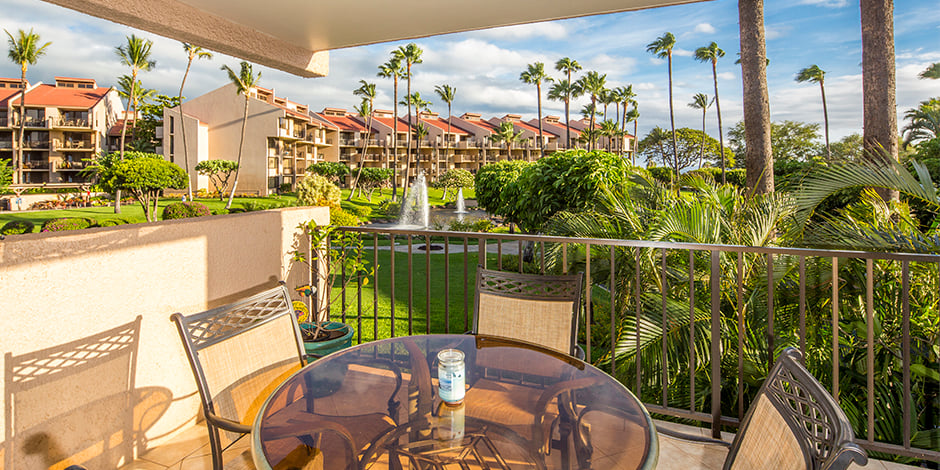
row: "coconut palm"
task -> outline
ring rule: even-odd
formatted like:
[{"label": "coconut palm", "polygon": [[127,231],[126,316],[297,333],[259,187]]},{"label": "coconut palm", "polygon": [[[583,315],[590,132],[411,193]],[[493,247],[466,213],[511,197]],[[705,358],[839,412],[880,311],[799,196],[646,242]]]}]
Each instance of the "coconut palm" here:
[{"label": "coconut palm", "polygon": [[673,95],[672,62],[672,51],[676,44],[676,38],[672,33],[667,32],[651,43],[647,45],[647,52],[651,53],[660,58],[666,58],[668,66],[669,107],[670,111],[670,118],[673,146],[674,169],[677,175],[679,170],[678,165],[678,157],[674,118]]},{"label": "coconut palm", "polygon": [[[180,116],[180,132],[182,141],[185,170],[189,173],[190,169],[188,159],[188,149],[186,139],[185,126],[183,120],[182,108],[183,90],[193,61],[203,59],[211,60],[213,54],[198,46],[188,43],[183,43],[182,46],[187,55],[188,61],[181,83],[178,95]],[[187,200],[192,201],[193,197],[191,179],[188,175],[187,177]]]},{"label": "coconut palm", "polygon": [[[415,108],[416,118],[415,116],[416,121],[412,123],[409,112],[409,126],[411,130],[409,133],[409,146],[411,139],[411,135],[419,124],[422,124],[421,119],[421,114],[422,110],[429,111],[430,101],[426,101],[420,96],[420,92],[415,92],[406,96],[399,104]],[[410,173],[411,165],[410,157],[406,163],[406,180]],[[420,161],[420,152],[415,159]],[[416,146],[420,149],[420,143]],[[413,167],[417,169],[417,163]]]},{"label": "coconut palm", "polygon": [[607,138],[607,152],[611,152],[612,148],[612,142],[620,136],[620,132],[619,127],[617,122],[613,120],[605,120],[601,122],[600,134]]},{"label": "coconut palm", "polygon": [[921,79],[940,79],[940,62],[932,64],[926,69],[921,73],[917,76]]},{"label": "coconut palm", "polygon": [[576,60],[566,57],[558,60],[555,64],[555,69],[566,74],[566,81],[568,85],[567,90],[558,90],[567,92],[564,100],[566,107],[566,148],[568,148],[571,142],[569,118],[569,104],[572,97],[580,96],[580,88],[576,87],[572,81],[572,73],[582,70],[582,66]]},{"label": "coconut palm", "polygon": [[922,141],[931,140],[940,137],[940,100],[932,99],[932,100],[921,102],[917,108],[911,109],[905,112],[905,118],[911,121],[902,130],[905,146]]},{"label": "coconut palm", "polygon": [[20,88],[22,92],[20,96],[19,111],[19,124],[17,156],[13,163],[14,177],[14,182],[20,182],[20,167],[23,160],[23,144],[25,128],[26,74],[29,65],[35,65],[39,58],[44,55],[51,41],[40,45],[40,35],[35,33],[31,28],[29,32],[20,29],[15,37],[8,31],[4,30],[8,37],[8,56],[11,61],[20,66],[21,72]]},{"label": "coconut palm", "polygon": [[[446,84],[435,86],[435,92],[443,102],[447,103],[448,111],[448,121],[447,136],[450,137],[452,128],[451,126],[452,116],[452,104],[455,98],[456,88]],[[445,140],[444,138],[446,145],[446,137]]]},{"label": "coconut palm", "polygon": [[512,159],[512,146],[514,142],[518,141],[523,133],[522,131],[516,132],[514,125],[510,121],[505,121],[500,124],[496,130],[490,137],[490,139],[496,142],[504,142],[507,146],[507,159]]},{"label": "coconut palm", "polygon": [[633,122],[634,124],[633,143],[633,147],[631,153],[631,164],[636,165],[635,158],[638,143],[637,130],[638,124],[637,122],[640,115],[636,107],[636,102],[633,102],[634,108],[624,114],[624,123]]},{"label": "coconut palm", "polygon": [[717,46],[717,43],[712,42],[707,46],[699,47],[695,52],[694,56],[698,61],[703,62],[710,61],[712,66],[714,87],[714,101],[716,108],[718,120],[719,141],[721,154],[720,159],[720,165],[723,185],[726,181],[725,170],[725,159],[723,137],[722,117],[720,109],[720,104],[718,91],[717,70],[717,59],[725,56],[725,52]]},{"label": "coconut palm", "polygon": [[766,75],[767,59],[764,29],[763,0],[739,0],[738,5],[739,13],[741,60],[743,91],[743,105],[745,129],[746,153],[745,159],[747,187],[756,194],[774,192],[773,156],[771,145],[771,135],[770,114]]},{"label": "coconut palm", "polygon": [[261,77],[260,71],[255,75],[251,64],[242,60],[240,64],[240,70],[237,74],[228,65],[222,65],[221,70],[227,72],[229,79],[235,86],[236,93],[244,96],[245,100],[243,120],[238,153],[237,157],[235,175],[228,200],[225,208],[230,210],[238,182],[240,169],[249,110],[250,98],[250,94],[251,90],[259,85]]},{"label": "coconut palm", "polygon": [[806,82],[818,83],[821,91],[824,119],[824,128],[827,156],[827,160],[831,160],[831,153],[829,135],[829,128],[827,106],[824,83],[825,72],[815,64],[811,66],[801,69],[794,80],[799,83]]},{"label": "coconut palm", "polygon": [[615,103],[619,101],[613,93],[611,89],[605,89],[598,95],[598,100],[603,106],[602,122],[607,120],[608,105]]},{"label": "coconut palm", "polygon": [[568,120],[569,118],[570,100],[572,96],[577,96],[579,91],[576,85],[572,84],[567,80],[560,80],[552,84],[547,95],[548,99],[555,101],[564,101],[566,121],[566,139],[565,147],[566,149],[570,148],[571,143],[570,138],[570,128]]},{"label": "coconut palm", "polygon": [[360,87],[353,91],[354,96],[362,97],[361,110],[366,112],[359,114],[366,120],[367,126],[367,130],[360,155],[359,166],[347,201],[351,201],[355,190],[358,185],[364,165],[364,159],[372,133],[372,112],[376,95],[377,96],[375,84],[360,80]]},{"label": "coconut palm", "polygon": [[714,102],[709,100],[708,94],[698,93],[693,96],[693,100],[688,105],[690,108],[702,110],[702,145],[699,163],[699,169],[702,168],[705,152],[706,124],[706,118],[707,108]]},{"label": "coconut palm", "polygon": [[527,84],[532,84],[536,85],[537,90],[539,142],[540,152],[544,157],[544,145],[542,119],[541,104],[541,85],[543,81],[548,82],[552,82],[553,78],[547,75],[544,67],[544,63],[537,62],[532,64],[528,64],[527,68],[520,76],[520,80]]},{"label": "coconut palm", "polygon": [[[150,71],[156,66],[156,62],[150,59],[152,44],[151,40],[138,37],[133,34],[126,38],[127,43],[115,48],[116,55],[120,58],[120,64],[130,67],[132,80],[136,83],[139,71]],[[136,122],[139,102],[135,99],[131,99],[128,103],[132,109],[133,120],[131,121],[132,131],[132,139],[136,132]],[[127,124],[126,114],[125,116],[125,124],[122,128],[120,154],[120,158],[123,159]]]},{"label": "coconut palm", "polygon": [[[632,89],[632,84],[630,85],[617,87],[612,90],[612,94],[617,98],[617,118],[615,122],[619,123],[621,136],[626,135],[625,124],[628,103],[635,98],[635,94]],[[620,148],[619,150],[622,155],[624,149]],[[622,115],[620,111],[622,103]]]},{"label": "coconut palm", "polygon": [[[401,46],[393,52],[399,60],[405,64],[405,76],[407,80],[407,92],[406,96],[411,96],[412,70],[412,66],[423,62],[421,57],[423,50],[414,43],[410,43],[404,46]],[[407,135],[406,169],[405,180],[407,185],[409,178],[409,172],[411,156],[411,131]],[[411,120],[411,100],[406,100],[408,108],[408,118],[409,126],[412,125]]]},{"label": "coconut palm", "polygon": [[[591,100],[591,108],[589,129],[595,129],[595,120],[598,98],[602,94],[605,89],[606,81],[606,74],[602,75],[595,71],[588,71],[585,75],[578,79],[578,87],[581,92],[590,96]],[[594,150],[594,139],[589,140],[589,150]]]},{"label": "coconut palm", "polygon": [[[897,162],[899,149],[896,107],[895,52],[893,24],[893,0],[860,0],[862,43],[863,99],[863,130],[864,148],[868,155],[879,161],[886,157]],[[898,200],[898,192],[888,190],[881,195],[886,200]]]},{"label": "coconut palm", "polygon": [[396,200],[397,196],[397,184],[398,180],[397,176],[398,162],[398,104],[398,82],[399,78],[403,77],[405,72],[401,63],[397,55],[393,52],[389,61],[383,64],[379,65],[379,71],[376,76],[383,78],[393,78],[393,122],[392,126],[393,144],[393,155],[392,200]]}]

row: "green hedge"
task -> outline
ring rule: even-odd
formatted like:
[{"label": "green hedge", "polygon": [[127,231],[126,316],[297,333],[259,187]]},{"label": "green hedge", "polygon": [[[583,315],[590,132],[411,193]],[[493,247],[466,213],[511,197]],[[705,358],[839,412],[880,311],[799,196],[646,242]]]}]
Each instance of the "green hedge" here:
[{"label": "green hedge", "polygon": [[162,216],[163,220],[180,219],[194,217],[198,217],[211,215],[210,209],[204,204],[197,202],[178,202],[167,205],[164,209]]},{"label": "green hedge", "polygon": [[6,223],[0,230],[0,235],[11,235],[27,233],[31,233],[34,229],[35,226],[33,222],[26,220],[15,220]]},{"label": "green hedge", "polygon": [[48,220],[42,224],[41,232],[51,232],[64,231],[79,230],[91,227],[96,225],[95,221],[87,218],[71,217],[67,217],[65,218],[57,218]]}]

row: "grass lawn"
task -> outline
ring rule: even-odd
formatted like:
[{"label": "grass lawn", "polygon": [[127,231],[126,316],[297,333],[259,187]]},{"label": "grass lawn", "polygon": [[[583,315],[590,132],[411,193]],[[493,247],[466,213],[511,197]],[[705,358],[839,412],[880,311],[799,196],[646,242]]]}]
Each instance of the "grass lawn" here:
[{"label": "grass lawn", "polygon": [[[344,322],[356,328],[357,334],[353,340],[368,341],[391,337],[394,322],[394,336],[427,333],[462,333],[468,330],[472,321],[476,274],[479,256],[476,252],[450,254],[430,253],[430,272],[427,268],[427,254],[415,250],[412,260],[412,284],[410,293],[408,283],[408,253],[395,253],[395,269],[393,278],[391,271],[391,250],[379,249],[377,254],[378,262],[377,275],[361,288],[362,317],[357,319],[356,314],[360,300],[356,282],[350,282],[347,287],[344,314],[341,288],[335,286],[331,293],[331,320]],[[367,241],[363,255],[371,264],[375,252],[371,248],[371,241]],[[391,314],[392,279],[395,280],[394,292],[395,306],[394,321]],[[462,245],[462,240],[452,238],[451,249],[456,250],[458,244]],[[496,254],[488,254],[487,262],[495,266]],[[445,260],[449,260],[447,264],[448,274],[444,276]],[[412,308],[409,313],[409,294],[412,300]],[[464,288],[464,270],[466,266],[466,288]],[[430,310],[428,310],[428,292],[430,292]],[[378,303],[374,300],[378,286]],[[342,285],[337,279],[336,286]],[[426,288],[430,281],[430,291]]]},{"label": "grass lawn", "polygon": [[[139,203],[135,202],[122,205],[120,214],[115,214],[112,206],[107,206],[54,210],[30,211],[8,211],[0,212],[0,226],[11,221],[30,221],[36,225],[34,231],[38,232],[45,221],[52,219],[66,217],[78,217],[89,218],[100,222],[111,219],[122,219],[129,223],[138,223],[145,222],[144,212]],[[292,194],[263,197],[236,197],[232,208],[257,210],[261,208],[274,208],[296,204],[296,196]],[[357,197],[350,201],[345,201],[349,194],[349,189],[342,189],[342,206],[347,209],[351,206],[369,206],[376,218],[380,216],[378,208],[384,200],[391,198],[392,189],[386,188],[374,193],[371,202],[365,197]],[[205,204],[215,213],[224,210],[226,200],[197,198],[196,201]],[[443,197],[443,190],[429,188],[429,206],[439,206],[445,204]],[[163,198],[159,200],[158,220],[165,205],[180,201],[176,198]],[[448,194],[448,201],[452,202],[456,194],[451,190]],[[465,192],[465,198],[474,198],[473,190]],[[399,200],[401,197],[401,191],[399,187]]]}]

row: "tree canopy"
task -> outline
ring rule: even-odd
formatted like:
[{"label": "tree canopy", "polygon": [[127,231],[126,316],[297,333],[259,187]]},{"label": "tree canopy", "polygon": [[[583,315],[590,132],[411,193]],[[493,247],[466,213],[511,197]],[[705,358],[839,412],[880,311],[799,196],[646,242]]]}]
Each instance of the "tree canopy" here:
[{"label": "tree canopy", "polygon": [[[786,120],[771,124],[771,137],[772,153],[774,161],[783,161],[792,160],[805,162],[824,154],[824,147],[819,144],[820,135],[819,131],[821,126],[817,123],[808,123]],[[744,162],[746,151],[744,122],[740,121],[728,132],[729,138],[729,145],[739,162]]]},{"label": "tree canopy", "polygon": [[[719,142],[715,139],[699,130],[688,128],[678,128],[676,132],[676,136],[678,163],[679,171],[693,166],[704,154],[704,160],[718,164],[721,158],[721,151]],[[638,143],[638,152],[649,162],[660,163],[664,166],[674,167],[672,141],[670,133],[659,128],[655,128],[647,136]],[[731,149],[725,148],[726,161],[730,160]]]},{"label": "tree canopy", "polygon": [[202,175],[208,176],[220,199],[224,201],[224,196],[228,186],[231,175],[234,174],[238,167],[237,162],[229,160],[214,159],[212,160],[205,160],[200,162],[195,166],[195,170]]},{"label": "tree canopy", "polygon": [[154,221],[160,193],[167,188],[186,189],[186,174],[184,170],[175,164],[167,161],[157,154],[138,152],[126,152],[124,159],[114,163],[106,174],[107,185],[116,189],[127,191],[139,202],[144,210],[145,216],[148,221]]}]

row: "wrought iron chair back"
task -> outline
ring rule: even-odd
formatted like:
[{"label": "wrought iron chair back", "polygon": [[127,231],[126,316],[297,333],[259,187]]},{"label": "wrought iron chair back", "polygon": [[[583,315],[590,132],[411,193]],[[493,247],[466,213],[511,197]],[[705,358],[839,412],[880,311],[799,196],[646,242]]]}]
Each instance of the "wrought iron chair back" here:
[{"label": "wrought iron chair back", "polygon": [[579,357],[585,357],[576,342],[579,320],[583,273],[568,275],[533,275],[489,270],[478,266],[477,276],[473,328],[472,333],[499,336],[526,341]]},{"label": "wrought iron chair back", "polygon": [[305,357],[301,334],[295,318],[288,290],[281,285],[237,302],[187,316],[175,312],[170,318],[176,324],[195,378],[207,424],[215,469],[223,468],[222,453],[231,443],[250,432],[252,421],[267,397],[289,376],[303,366]]}]

